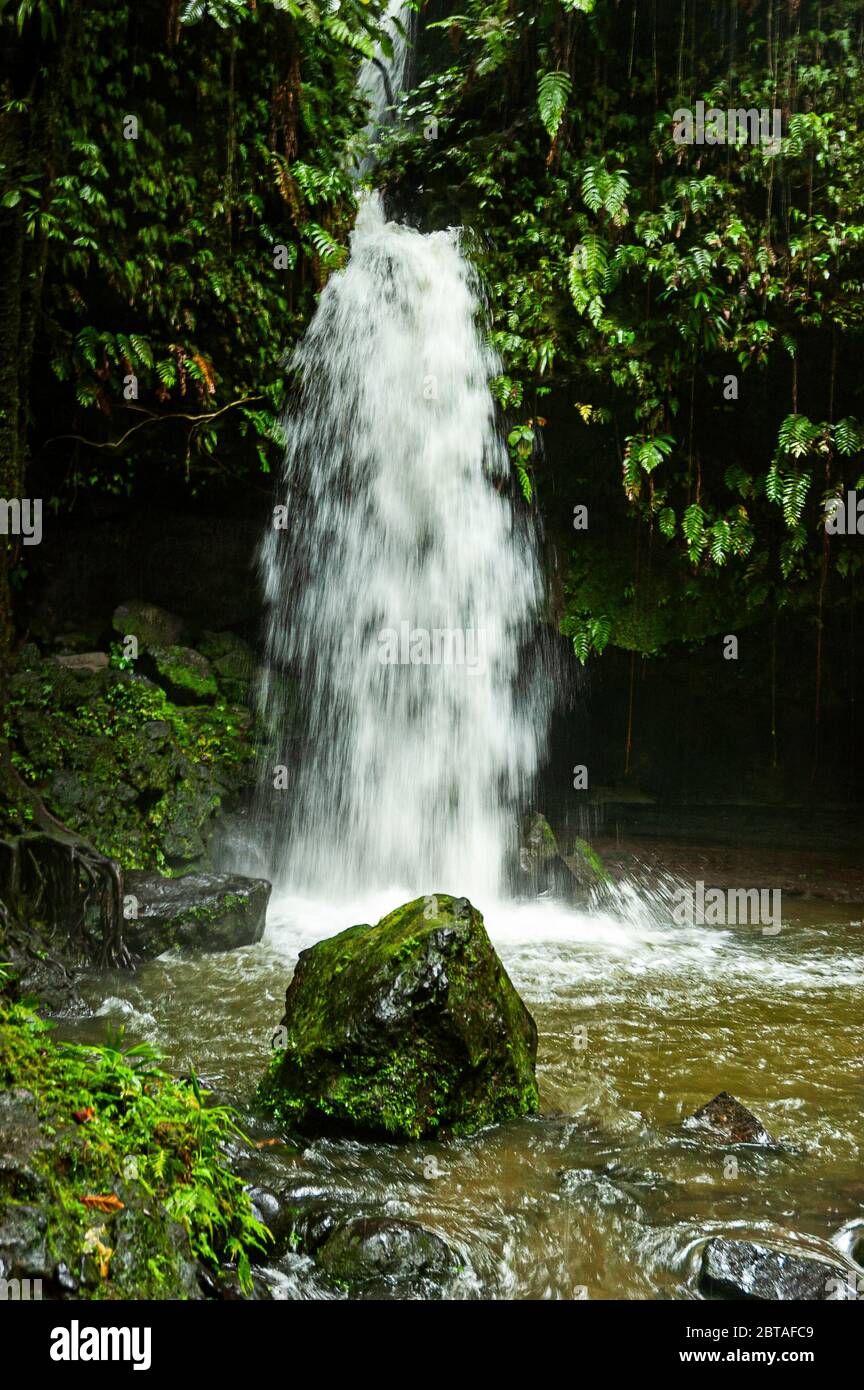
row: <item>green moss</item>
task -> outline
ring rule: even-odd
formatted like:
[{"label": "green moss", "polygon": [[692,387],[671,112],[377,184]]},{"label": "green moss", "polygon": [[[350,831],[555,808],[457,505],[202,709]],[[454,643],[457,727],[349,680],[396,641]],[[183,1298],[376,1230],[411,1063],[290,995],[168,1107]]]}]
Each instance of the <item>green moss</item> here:
[{"label": "green moss", "polygon": [[608,642],[613,646],[654,656],[670,643],[683,640],[698,643],[715,634],[733,630],[753,619],[746,609],[744,593],[731,571],[715,571],[703,576],[682,577],[670,553],[662,547],[654,549],[650,574],[638,584],[618,551],[586,534],[580,541],[579,549],[572,552],[565,586],[566,610],[561,622],[562,634],[575,638],[583,629],[590,616],[602,615],[608,624]]},{"label": "green moss", "polygon": [[[251,711],[219,699],[211,705],[176,705],[163,690],[115,667],[94,674],[73,672],[41,657],[32,645],[23,652],[19,670],[12,679],[8,729],[14,764],[25,781],[37,789],[51,811],[125,868],[168,868],[198,859],[205,853],[210,824],[224,797],[236,794],[253,782],[257,732]],[[22,820],[17,816],[4,829],[10,834]]]},{"label": "green moss", "polygon": [[155,665],[159,679],[184,697],[192,697],[188,702],[206,702],[216,699],[219,693],[219,688],[207,658],[190,648],[175,646],[163,647],[152,647],[150,656]]},{"label": "green moss", "polygon": [[459,1135],[539,1108],[534,1071],[537,1031],[490,944],[479,913],[465,901],[439,895],[402,906],[374,926],[357,925],[303,953],[286,1000],[284,1047],[274,1057],[258,1093],[265,1104],[290,1126],[414,1138],[445,1130]]},{"label": "green moss", "polygon": [[601,857],[593,847],[584,839],[576,837],[574,841],[573,856],[581,856],[588,864],[596,876],[602,881],[608,881],[610,876],[606,870]]},{"label": "green moss", "polygon": [[[9,1089],[21,1088],[35,1096],[43,1144],[28,1159],[41,1204],[49,1214],[48,1241],[53,1259],[74,1271],[84,1268],[83,1298],[170,1298],[188,1296],[195,1283],[191,1255],[216,1268],[225,1261],[235,1262],[244,1287],[250,1285],[250,1251],[263,1248],[269,1233],[255,1218],[242,1182],[226,1169],[222,1155],[225,1144],[240,1133],[229,1109],[208,1106],[197,1082],[179,1083],[158,1068],[156,1055],[145,1044],[122,1052],[118,1047],[76,1046],[52,1041],[49,1027],[26,1007],[0,999],[0,1082]],[[0,1185],[0,1217],[21,1198]]]}]

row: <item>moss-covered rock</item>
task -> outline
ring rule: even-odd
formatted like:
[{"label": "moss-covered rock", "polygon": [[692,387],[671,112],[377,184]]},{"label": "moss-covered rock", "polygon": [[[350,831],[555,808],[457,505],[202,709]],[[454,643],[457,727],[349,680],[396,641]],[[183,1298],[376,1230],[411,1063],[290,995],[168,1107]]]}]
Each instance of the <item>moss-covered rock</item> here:
[{"label": "moss-covered rock", "polygon": [[127,916],[124,935],[129,949],[141,958],[151,958],[173,947],[206,952],[227,950],[259,941],[263,934],[271,885],[265,880],[225,874],[189,874],[179,878],[164,878],[154,873],[130,872],[125,877]]},{"label": "moss-covered rock", "polygon": [[595,885],[606,881],[608,876],[599,855],[587,841],[578,837],[572,840],[567,851],[562,848],[546,817],[541,812],[532,812],[523,824],[519,855],[519,865],[528,889],[536,893],[545,892],[571,899]]},{"label": "moss-covered rock", "polygon": [[218,697],[220,690],[208,659],[191,647],[175,646],[155,646],[150,649],[149,658],[155,671],[155,679],[174,703],[187,705],[209,703]]},{"label": "moss-covered rock", "polygon": [[112,617],[112,627],[121,637],[136,636],[140,647],[170,646],[177,643],[183,633],[184,624],[181,618],[145,601],[132,599],[121,603],[115,610]]},{"label": "moss-covered rock", "polygon": [[[179,704],[138,671],[114,665],[97,671],[67,668],[44,656],[31,644],[23,650],[10,684],[9,717],[13,763],[25,783],[37,790],[50,811],[124,868],[182,868],[206,856],[217,813],[228,798],[242,795],[253,784],[256,733],[252,711],[219,698],[209,703]],[[25,826],[21,814],[0,822],[3,832],[13,834]],[[196,670],[218,688],[207,661]]]},{"label": "moss-covered rock", "polygon": [[211,633],[206,631],[198,644],[198,650],[210,661],[218,683],[220,691],[227,700],[239,704],[247,703],[250,697],[250,689],[255,667],[254,654],[251,647],[241,639],[229,632]]},{"label": "moss-covered rock", "polygon": [[333,1282],[348,1289],[352,1297],[371,1299],[426,1299],[442,1297],[459,1268],[459,1259],[441,1237],[413,1221],[384,1217],[367,1217],[354,1219],[339,1226],[321,1245],[316,1256],[316,1264]]},{"label": "moss-covered rock", "polygon": [[523,835],[520,850],[520,867],[526,872],[539,872],[551,861],[555,860],[559,853],[556,837],[547,819],[542,813],[534,812],[527,817],[523,829]]},{"label": "moss-covered rock", "polygon": [[588,841],[576,835],[570,843],[569,852],[562,853],[562,857],[580,887],[588,887],[609,881],[610,877],[599,854]]},{"label": "moss-covered rock", "polygon": [[302,952],[287,995],[278,1049],[260,1089],[261,1098],[286,1124],[306,1132],[326,1131],[395,1138],[415,1138],[445,1131],[462,1134],[539,1109],[535,1073],[537,1031],[533,1019],[514,988],[488,938],[480,913],[466,900],[439,894],[403,905],[374,925],[357,925]]}]

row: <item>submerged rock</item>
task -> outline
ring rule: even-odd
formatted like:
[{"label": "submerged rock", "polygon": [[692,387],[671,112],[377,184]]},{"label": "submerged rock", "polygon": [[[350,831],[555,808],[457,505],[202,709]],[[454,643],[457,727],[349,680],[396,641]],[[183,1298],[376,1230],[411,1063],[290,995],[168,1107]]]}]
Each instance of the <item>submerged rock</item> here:
[{"label": "submerged rock", "polygon": [[446,1130],[460,1134],[538,1110],[535,1074],[537,1031],[533,1019],[514,988],[488,938],[480,913],[467,900],[441,895],[418,899],[393,911],[375,926],[357,925],[302,952],[287,994],[277,1053],[260,1088],[261,1099],[281,1119],[301,1131],[354,1133],[395,1138],[416,1138]]},{"label": "submerged rock", "polygon": [[682,1123],[687,1130],[700,1131],[723,1142],[763,1145],[774,1145],[776,1141],[753,1113],[727,1092],[722,1091]]},{"label": "submerged rock", "polygon": [[831,1237],[831,1243],[845,1256],[860,1267],[864,1267],[864,1217],[857,1217],[848,1222]]},{"label": "submerged rock", "polygon": [[443,1284],[459,1271],[459,1259],[441,1237],[412,1221],[381,1217],[358,1218],[338,1227],[321,1245],[316,1254],[316,1264],[330,1278],[348,1287],[353,1296],[372,1298],[430,1298],[443,1293]]},{"label": "submerged rock", "polygon": [[704,1250],[699,1284],[704,1292],[730,1298],[766,1300],[835,1300],[845,1298],[851,1276],[850,1271],[843,1266],[801,1253],[792,1254],[749,1242],[718,1237],[709,1241]]},{"label": "submerged rock", "polygon": [[125,943],[133,954],[148,960],[175,946],[207,952],[227,950],[257,942],[263,935],[271,885],[265,880],[225,874],[196,873],[178,878],[164,878],[157,873],[135,871],[125,874],[125,892],[127,896],[127,918],[124,928]]}]

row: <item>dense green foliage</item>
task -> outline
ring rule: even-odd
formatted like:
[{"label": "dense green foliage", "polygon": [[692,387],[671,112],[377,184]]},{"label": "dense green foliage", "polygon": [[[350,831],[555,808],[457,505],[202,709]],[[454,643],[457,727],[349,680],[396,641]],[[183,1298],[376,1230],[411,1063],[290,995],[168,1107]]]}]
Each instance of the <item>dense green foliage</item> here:
[{"label": "dense green foliage", "polygon": [[[556,614],[581,659],[611,643],[648,654],[792,607],[814,615],[818,689],[823,611],[852,597],[862,558],[847,538],[829,536],[823,523],[829,500],[861,481],[864,437],[855,364],[862,326],[862,0],[684,0],[680,7],[629,0],[434,0],[417,8],[408,94],[380,147],[377,173],[403,213],[426,224],[460,221],[487,283],[492,337],[503,363],[497,386],[518,486],[529,505],[538,494],[558,546],[573,540],[572,507],[590,501],[591,518],[564,567]],[[258,486],[280,450],[279,418],[291,380],[283,364],[328,274],[343,264],[355,200],[349,172],[366,114],[355,90],[359,62],[380,40],[381,0],[150,0],[93,7],[76,0],[30,0],[1,6],[0,227],[10,248],[0,309],[0,493],[21,495],[25,470],[59,509],[84,492]],[[781,113],[780,144],[740,133],[726,143],[679,144],[675,112],[698,103]],[[0,576],[0,630],[10,631],[9,572],[27,553],[8,547]]]},{"label": "dense green foliage", "polygon": [[[194,1075],[188,1083],[176,1081],[159,1068],[157,1056],[148,1045],[76,1045],[52,1040],[50,1028],[24,1005],[0,996],[0,1084],[23,1097],[37,1095],[42,1142],[20,1178],[21,1190],[0,1184],[0,1215],[14,1202],[29,1201],[32,1210],[45,1201],[52,1211],[48,1237],[53,1260],[81,1274],[81,1295],[102,1298],[155,1298],[196,1296],[190,1253],[216,1269],[225,1261],[235,1262],[244,1289],[251,1287],[250,1252],[263,1249],[269,1233],[256,1219],[241,1180],[227,1171],[223,1147],[241,1134],[229,1109],[209,1104]],[[15,1168],[6,1168],[7,1181]]]},{"label": "dense green foliage", "polygon": [[4,8],[7,149],[2,202],[6,219],[18,219],[29,245],[41,248],[41,286],[28,417],[30,449],[47,466],[57,496],[71,483],[128,489],[139,467],[164,464],[194,483],[267,465],[285,389],[281,359],[307,318],[315,290],[345,254],[340,244],[353,208],[344,150],[361,117],[353,90],[359,51],[371,53],[376,9],[348,0],[336,12],[307,3],[95,5],[43,2]]},{"label": "dense green foliage", "polygon": [[[861,481],[864,440],[855,357],[860,350],[864,292],[861,68],[864,7],[855,0],[816,4],[797,0],[687,0],[679,6],[585,0],[470,0],[426,29],[419,78],[389,152],[390,183],[409,206],[414,188],[424,188],[432,217],[458,218],[473,230],[471,245],[487,277],[493,338],[504,365],[497,392],[511,419],[510,442],[523,490],[530,498],[533,480],[583,501],[586,485],[603,503],[574,554],[564,626],[581,657],[609,641],[651,652],[676,636],[703,636],[727,619],[789,602],[823,606],[829,583],[835,599],[862,563],[852,545],[829,541],[823,523],[827,499]],[[782,143],[676,143],[674,113],[701,101],[719,108],[781,109]],[[540,446],[545,396],[566,438],[567,459]],[[640,611],[636,590],[653,576],[659,587]],[[623,487],[627,514],[613,496]],[[625,517],[640,521],[633,539]]]}]

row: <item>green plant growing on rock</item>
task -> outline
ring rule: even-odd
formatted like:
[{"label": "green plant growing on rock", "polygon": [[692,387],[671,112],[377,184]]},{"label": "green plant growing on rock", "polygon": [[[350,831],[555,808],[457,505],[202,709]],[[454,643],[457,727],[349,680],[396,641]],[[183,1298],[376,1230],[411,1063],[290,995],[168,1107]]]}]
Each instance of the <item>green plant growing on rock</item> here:
[{"label": "green plant growing on rock", "polygon": [[535,1078],[537,1029],[490,943],[480,913],[465,900],[439,894],[404,905],[373,925],[354,926],[302,953],[287,995],[283,1022],[284,1046],[277,1050],[260,1088],[260,1098],[288,1127],[304,1131],[345,1132],[395,1139],[442,1133],[467,1134],[483,1126],[537,1111],[539,1102]]},{"label": "green plant growing on rock", "polygon": [[122,1034],[103,1046],[54,1042],[50,1028],[29,1009],[0,997],[0,1081],[26,1105],[35,1109],[40,1139],[31,1153],[0,1180],[0,1247],[4,1228],[22,1202],[48,1214],[47,1240],[52,1262],[84,1271],[78,1296],[99,1298],[200,1297],[194,1270],[194,1258],[215,1270],[228,1261],[234,1264],[244,1292],[251,1289],[251,1254],[264,1249],[270,1234],[255,1216],[241,1180],[229,1172],[224,1159],[225,1144],[244,1137],[230,1108],[210,1103],[194,1074],[188,1082],[175,1080],[160,1067],[158,1053],[147,1043],[123,1049]]},{"label": "green plant growing on rock", "polygon": [[[238,794],[253,781],[256,731],[251,710],[228,701],[219,688],[219,676],[207,678],[217,696],[205,704],[174,704],[160,687],[136,678],[133,672],[112,667],[94,673],[71,671],[40,655],[33,645],[21,652],[18,671],[10,680],[7,725],[12,765],[26,785],[36,791],[53,814],[124,868],[177,867],[204,856],[212,818],[227,797]],[[236,668],[225,679],[236,694]],[[23,827],[20,814],[8,826],[9,832]]]}]

